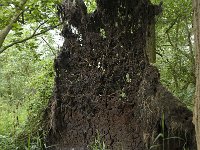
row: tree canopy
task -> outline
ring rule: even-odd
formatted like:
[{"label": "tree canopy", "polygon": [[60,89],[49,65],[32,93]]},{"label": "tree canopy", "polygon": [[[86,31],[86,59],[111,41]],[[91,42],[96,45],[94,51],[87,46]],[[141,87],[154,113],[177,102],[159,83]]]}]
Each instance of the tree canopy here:
[{"label": "tree canopy", "polygon": [[40,1],[34,0],[33,1],[25,0],[10,1],[2,0],[0,8],[0,12],[1,16],[0,16],[2,24],[0,26],[1,31],[0,34],[0,53],[12,46],[16,44],[22,43],[34,38],[47,32],[61,25],[59,21],[59,17],[55,13],[59,11],[56,8],[58,7],[60,2],[59,0],[55,1],[45,0]]}]

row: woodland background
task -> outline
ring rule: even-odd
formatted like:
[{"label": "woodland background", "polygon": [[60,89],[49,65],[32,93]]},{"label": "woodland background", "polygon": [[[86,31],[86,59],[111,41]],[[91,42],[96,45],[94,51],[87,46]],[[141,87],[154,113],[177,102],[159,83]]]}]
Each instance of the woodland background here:
[{"label": "woodland background", "polygon": [[[7,0],[2,0],[0,6],[0,29],[2,30],[12,19],[16,15],[18,11],[23,10],[20,14],[16,23],[13,23],[13,27],[7,36],[0,50],[0,149],[4,150],[17,149],[27,149],[31,150],[44,148],[43,138],[47,133],[43,131],[42,118],[50,98],[52,94],[54,82],[54,77],[53,62],[58,53],[63,41],[61,36],[62,22],[59,18],[59,5],[60,1],[52,0],[36,0],[28,1],[21,7],[21,0],[12,0],[8,2]],[[194,38],[192,28],[192,0],[165,0],[163,3],[163,13],[156,17],[156,63],[152,65],[158,66],[161,76],[161,82],[176,96],[192,110],[193,106],[194,93],[195,89],[195,75],[194,42]],[[92,12],[96,6],[94,0],[85,0],[89,12]],[[160,0],[152,0],[152,3],[159,4]],[[104,145],[102,141],[102,150]]]}]

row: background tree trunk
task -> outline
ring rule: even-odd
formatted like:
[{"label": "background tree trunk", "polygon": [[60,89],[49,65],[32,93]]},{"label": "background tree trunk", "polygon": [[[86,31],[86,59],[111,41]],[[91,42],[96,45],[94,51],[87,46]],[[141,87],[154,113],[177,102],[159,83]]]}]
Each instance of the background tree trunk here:
[{"label": "background tree trunk", "polygon": [[194,115],[194,119],[193,119],[195,126],[196,136],[197,146],[198,150],[200,150],[200,1],[198,0],[193,0],[194,16],[194,29],[195,41],[195,45],[196,57],[195,55],[196,61],[196,85],[195,100]]},{"label": "background tree trunk", "polygon": [[66,24],[63,29],[62,33],[65,38],[65,42],[61,51],[55,62],[55,70],[56,72],[54,96],[47,111],[50,131],[47,138],[48,144],[52,149],[64,149],[68,150],[73,149],[77,150],[86,149],[90,149],[92,145],[95,146],[94,142],[96,137],[105,142],[108,149],[141,150],[155,149],[170,150],[181,150],[185,147],[195,150],[195,145],[194,127],[192,123],[192,112],[183,104],[162,86],[159,80],[159,73],[156,67],[150,65],[147,57],[146,50],[148,27],[150,20],[153,20],[160,6],[153,6],[148,0],[97,0],[97,9],[91,14],[87,14],[85,5],[68,0],[63,2],[63,13]]},{"label": "background tree trunk", "polygon": [[156,39],[155,34],[156,36],[155,31],[155,22],[154,22],[148,25],[149,30],[148,28],[147,39],[146,49],[147,51],[147,55],[150,63],[156,63]]}]

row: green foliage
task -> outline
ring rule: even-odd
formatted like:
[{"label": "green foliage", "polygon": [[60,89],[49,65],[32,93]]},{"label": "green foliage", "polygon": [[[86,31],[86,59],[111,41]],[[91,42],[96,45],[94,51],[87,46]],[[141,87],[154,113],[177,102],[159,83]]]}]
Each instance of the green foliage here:
[{"label": "green foliage", "polygon": [[97,7],[96,2],[95,0],[86,0],[84,1],[87,7],[87,9],[88,13],[89,13],[93,12],[96,8]]},{"label": "green foliage", "polygon": [[94,150],[108,150],[106,147],[105,143],[104,142],[100,136],[99,132],[98,131],[97,129],[97,135],[95,139],[94,140],[94,141],[90,146],[91,149]]},{"label": "green foliage", "polygon": [[161,16],[157,20],[157,28],[156,26],[157,34],[157,62],[156,64],[160,70],[162,83],[167,86],[172,93],[173,93],[184,102],[191,108],[193,104],[193,97],[195,88],[195,77],[194,72],[195,72],[194,68],[195,64],[194,57],[193,41],[192,26],[192,1],[178,0],[168,0],[164,1],[163,8],[163,12]]},{"label": "green foliage", "polygon": [[[54,76],[53,65],[53,60],[59,45],[49,44],[50,43],[56,43],[55,40],[58,41],[58,37],[57,30],[48,33],[43,32],[54,26],[60,23],[56,13],[56,5],[61,1],[57,0],[52,1],[50,0],[44,0],[40,1],[34,0],[26,3],[24,11],[20,16],[18,21],[13,26],[12,30],[8,35],[3,45],[8,45],[27,38],[34,34],[42,32],[44,33],[37,37],[32,37],[26,41],[26,40],[21,44],[15,44],[6,51],[0,54],[0,121],[0,149],[6,150],[15,149],[23,150],[24,149],[42,149],[43,145],[41,141],[43,136],[41,120],[49,99],[52,93]],[[19,5],[20,0],[16,0],[10,1],[2,0],[0,8],[0,29],[3,29],[10,21]]]},{"label": "green foliage", "polygon": [[[40,1],[36,0],[31,0],[33,1],[27,1],[27,2],[23,8],[23,10],[18,19],[13,25],[12,23],[12,29],[7,32],[9,32],[8,36],[6,33],[6,38],[5,42],[4,39],[0,39],[0,43],[3,42],[3,46],[0,45],[0,53],[12,46],[19,43],[23,43],[26,41],[38,36],[38,35],[42,35],[50,30],[54,29],[54,28],[59,26],[62,23],[59,23],[59,18],[57,15],[57,6],[60,2],[60,0],[44,0]],[[20,1],[2,1],[0,7],[0,19],[1,23],[0,26],[0,30],[2,30],[1,36],[3,37],[3,32],[6,28],[8,24],[12,22],[12,18],[16,15],[16,11],[18,10],[22,10],[22,8],[20,8],[20,3],[18,3],[22,1],[18,0]]]},{"label": "green foliage", "polygon": [[[48,101],[51,96],[53,87],[54,76],[53,65],[54,51],[50,50],[47,51],[47,47],[43,46],[36,46],[38,45],[37,41],[31,41],[23,46],[16,47],[9,51],[7,51],[1,55],[0,60],[1,58],[0,65],[1,66],[0,73],[0,108],[1,106],[0,115],[2,116],[0,119],[0,136],[3,136],[2,141],[0,145],[0,149],[14,149],[18,147],[21,149],[25,149],[25,147],[31,147],[32,150],[37,147],[39,142],[41,145],[40,139],[38,135],[42,130],[41,122],[44,111],[47,105]],[[30,136],[31,143],[26,144]],[[22,51],[18,51],[18,47],[20,49],[25,49]]]}]

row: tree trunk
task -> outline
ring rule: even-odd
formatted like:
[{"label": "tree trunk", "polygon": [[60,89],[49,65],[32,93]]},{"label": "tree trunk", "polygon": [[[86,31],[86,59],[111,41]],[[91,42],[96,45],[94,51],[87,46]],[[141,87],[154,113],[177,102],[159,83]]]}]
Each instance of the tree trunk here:
[{"label": "tree trunk", "polygon": [[195,45],[196,57],[195,55],[196,63],[196,86],[195,99],[194,116],[193,121],[195,125],[196,137],[197,145],[197,149],[200,150],[200,10],[200,0],[193,0],[194,16],[194,29]]},{"label": "tree trunk", "polygon": [[185,147],[195,150],[195,146],[194,127],[192,123],[192,112],[183,104],[162,86],[159,80],[159,73],[156,67],[150,65],[146,53],[147,34],[149,29],[147,24],[154,18],[157,13],[158,6],[154,6],[147,0],[97,0],[97,9],[91,14],[87,14],[85,5],[68,0],[63,2],[63,8],[64,18],[66,23],[63,29],[62,33],[65,38],[64,44],[62,49],[54,64],[56,73],[54,97],[53,97],[47,112],[49,121],[48,126],[50,129],[47,139],[49,147],[54,150],[56,149],[69,150],[73,149],[77,150],[91,149],[91,146],[99,146],[95,138],[98,138],[101,144],[105,141],[106,148],[114,150],[120,149],[129,150],[146,150],[150,149],[175,150],[181,150]]},{"label": "tree trunk", "polygon": [[156,39],[155,34],[156,36],[155,31],[155,23],[153,20],[153,23],[149,24],[148,27],[147,39],[146,50],[147,55],[150,63],[156,63]]}]

